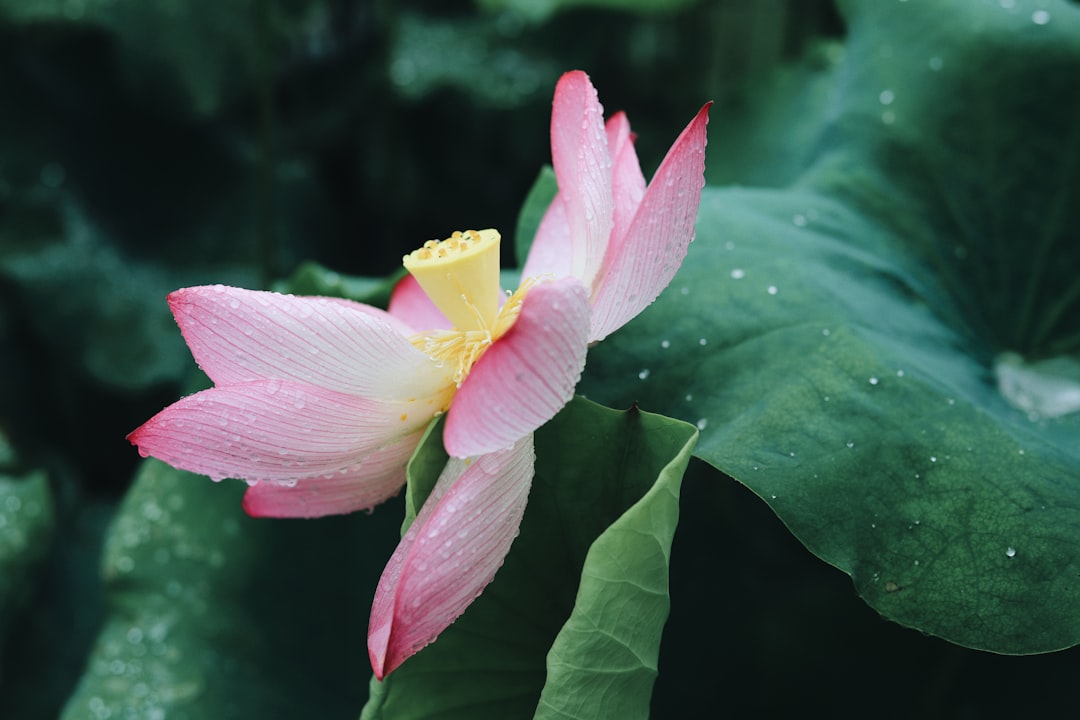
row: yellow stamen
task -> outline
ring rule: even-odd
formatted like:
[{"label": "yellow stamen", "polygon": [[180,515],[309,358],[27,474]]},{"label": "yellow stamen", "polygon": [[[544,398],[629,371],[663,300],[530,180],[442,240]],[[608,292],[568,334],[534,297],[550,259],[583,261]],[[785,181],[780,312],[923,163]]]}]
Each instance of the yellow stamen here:
[{"label": "yellow stamen", "polygon": [[500,234],[494,229],[477,231],[454,232],[451,237],[441,241],[429,241],[422,247],[403,257],[403,265],[416,279],[429,297],[459,331],[489,333],[495,324],[498,313],[499,252]]},{"label": "yellow stamen", "polygon": [[519,316],[524,298],[530,288],[537,282],[539,278],[529,278],[511,295],[500,309],[490,330],[437,330],[415,335],[410,338],[412,344],[433,358],[442,366],[448,365],[454,369],[453,380],[459,387],[475,363],[491,345],[509,331]]}]

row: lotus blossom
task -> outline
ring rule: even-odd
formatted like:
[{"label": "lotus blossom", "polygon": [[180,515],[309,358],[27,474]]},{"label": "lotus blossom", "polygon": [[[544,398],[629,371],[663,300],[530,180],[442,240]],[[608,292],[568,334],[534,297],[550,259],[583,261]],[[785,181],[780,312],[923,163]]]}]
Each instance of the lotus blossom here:
[{"label": "lotus blossom", "polygon": [[583,71],[565,73],[556,86],[551,127],[552,156],[559,191],[541,221],[517,291],[508,296],[499,289],[499,232],[492,230],[457,232],[445,240],[429,242],[403,259],[409,275],[396,286],[387,311],[336,298],[298,297],[219,286],[180,289],[169,295],[169,305],[196,361],[215,385],[170,405],[128,436],[141,453],[214,479],[230,477],[249,481],[243,508],[253,516],[312,517],[370,508],[397,493],[405,481],[405,466],[432,418],[445,413],[443,443],[451,459],[388,563],[376,591],[369,627],[369,655],[380,680],[451,624],[494,577],[519,529],[533,476],[533,433],[570,401],[585,364],[587,348],[623,325],[653,301],[672,279],[690,244],[702,186],[708,105],[702,108],[674,143],[648,187],[640,170],[626,116],[618,112],[605,123],[595,89]]}]

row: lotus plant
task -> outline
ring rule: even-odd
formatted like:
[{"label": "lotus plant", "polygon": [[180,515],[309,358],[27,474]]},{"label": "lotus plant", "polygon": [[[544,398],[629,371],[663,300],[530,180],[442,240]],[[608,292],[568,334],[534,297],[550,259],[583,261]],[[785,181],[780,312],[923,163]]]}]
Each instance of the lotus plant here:
[{"label": "lotus plant", "polygon": [[185,288],[169,294],[169,305],[194,357],[215,386],[173,403],[128,436],[142,454],[209,477],[246,479],[245,510],[253,516],[312,517],[368,509],[398,493],[405,481],[405,466],[433,417],[446,414],[442,440],[450,458],[430,495],[386,565],[374,599],[369,628],[369,653],[374,673],[380,680],[451,624],[494,577],[519,529],[533,476],[533,433],[569,402],[585,364],[588,347],[625,324],[658,296],[679,268],[691,240],[702,186],[708,105],[702,108],[674,143],[648,187],[640,170],[626,116],[618,112],[605,123],[596,91],[583,71],[565,73],[556,86],[551,127],[552,158],[559,191],[541,221],[517,290],[508,296],[499,289],[499,233],[494,230],[455,232],[446,240],[429,242],[403,259],[409,274],[395,288],[387,311],[334,297],[299,297],[220,286]]}]

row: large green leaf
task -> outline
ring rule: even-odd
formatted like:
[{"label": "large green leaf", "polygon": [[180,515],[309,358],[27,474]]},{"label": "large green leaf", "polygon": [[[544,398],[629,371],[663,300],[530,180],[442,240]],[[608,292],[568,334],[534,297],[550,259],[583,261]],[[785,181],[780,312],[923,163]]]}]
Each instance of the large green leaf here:
[{"label": "large green leaf", "polygon": [[[851,575],[861,597],[888,618],[967,646],[1009,653],[1034,653],[1080,643],[1080,416],[1059,401],[1078,390],[1072,363],[1080,348],[1080,171],[1080,94],[1080,7],[1066,2],[946,3],[941,2],[847,2],[848,48],[832,84],[833,110],[811,166],[788,191],[710,190],[703,197],[696,244],[669,290],[637,320],[591,353],[582,390],[607,404],[631,402],[695,422],[702,431],[696,454],[751,487],[813,553]],[[1057,358],[1054,370],[1033,361]]]},{"label": "large green leaf", "polygon": [[[5,435],[0,432],[0,659],[2,659],[8,632],[32,595],[37,579],[37,571],[47,555],[54,528],[54,513],[53,500],[46,473],[40,470],[20,472],[16,469],[15,454]],[[0,683],[5,679],[4,667],[0,662]]]},{"label": "large green leaf", "polygon": [[[680,481],[697,433],[690,425],[633,409],[619,413],[578,398],[536,434],[536,474],[521,532],[494,581],[463,615],[430,646],[406,662],[382,683],[373,680],[371,697],[363,718],[487,717],[541,717],[622,718],[647,716],[662,628],[668,612],[667,573],[670,545],[677,521]],[[423,463],[425,477],[410,476],[410,483],[430,484],[439,463]],[[427,441],[441,451],[441,435],[435,432]]]},{"label": "large green leaf", "polygon": [[388,556],[396,536],[397,514],[390,506],[374,514],[305,521],[259,520],[246,517],[240,507],[243,484],[231,481],[220,485],[149,459],[144,463],[107,536],[103,567],[109,612],[80,685],[68,702],[64,717],[201,717],[352,717],[363,700],[366,657],[355,650],[364,645],[368,605],[384,558]]}]

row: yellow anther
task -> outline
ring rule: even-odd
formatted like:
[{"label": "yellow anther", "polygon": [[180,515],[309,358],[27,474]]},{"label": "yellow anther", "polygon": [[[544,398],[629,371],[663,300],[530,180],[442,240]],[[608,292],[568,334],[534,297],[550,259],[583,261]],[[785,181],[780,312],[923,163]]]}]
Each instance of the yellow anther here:
[{"label": "yellow anther", "polygon": [[452,378],[456,386],[460,386],[474,365],[491,345],[511,329],[520,314],[523,301],[530,288],[543,278],[528,278],[522,284],[506,301],[498,311],[496,319],[490,330],[437,330],[418,334],[411,337],[410,342],[435,360],[440,366],[452,369]]},{"label": "yellow anther", "polygon": [[458,330],[491,332],[498,314],[500,233],[493,229],[478,231],[456,232],[443,241],[427,241],[422,247],[403,258],[404,267],[414,276],[431,300]]}]

